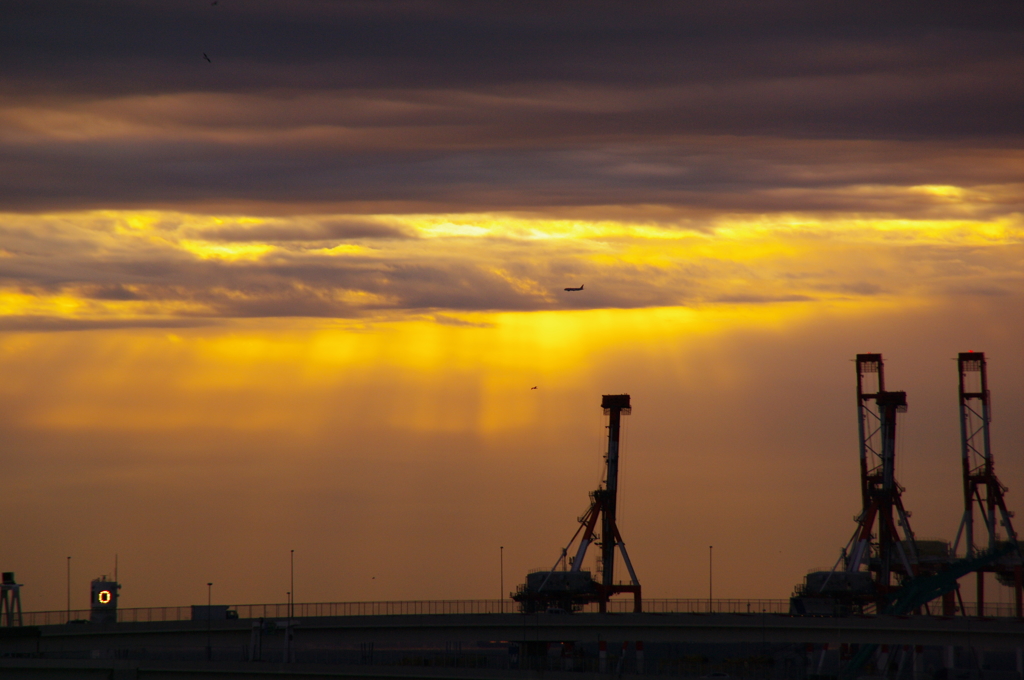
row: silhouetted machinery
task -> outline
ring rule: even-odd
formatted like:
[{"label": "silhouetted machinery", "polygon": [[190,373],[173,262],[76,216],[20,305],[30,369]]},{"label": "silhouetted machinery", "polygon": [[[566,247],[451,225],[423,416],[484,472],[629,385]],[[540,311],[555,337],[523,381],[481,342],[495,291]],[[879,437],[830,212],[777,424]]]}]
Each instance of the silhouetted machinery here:
[{"label": "silhouetted machinery", "polygon": [[[958,579],[972,572],[981,573],[999,561],[1017,550],[1016,546],[1004,541],[994,548],[977,552],[970,557],[950,560],[941,571],[931,574],[922,574],[908,579],[887,597],[883,608],[878,611],[885,615],[900,616],[909,614],[925,606],[931,601],[940,597],[944,598],[958,590]],[[878,644],[864,644],[845,666],[840,674],[841,680],[852,680],[861,676],[861,671],[865,664],[877,652]],[[880,674],[884,678],[887,674],[883,668]]]},{"label": "silhouetted machinery", "polygon": [[[616,512],[621,416],[631,413],[630,395],[603,395],[602,406],[605,414],[609,416],[606,472],[603,486],[590,494],[591,504],[587,512],[579,519],[580,526],[550,571],[532,572],[512,596],[523,612],[557,611],[573,612],[592,602],[598,602],[601,612],[605,612],[609,598],[616,593],[632,593],[634,597],[634,612],[641,612],[641,589],[616,523]],[[594,542],[601,547],[600,579],[595,579],[590,572],[582,568],[587,549]],[[630,583],[614,583],[614,565],[616,548],[620,553],[630,577]],[[574,556],[566,563],[569,549],[579,537],[580,541]],[[602,522],[598,534],[598,519]]]},{"label": "silhouetted machinery", "polygon": [[[990,442],[991,407],[987,376],[987,363],[983,352],[967,352],[958,354],[961,446],[965,511],[954,545],[954,553],[959,546],[962,536],[965,540],[965,556],[970,559],[980,552],[1000,553],[1000,557],[977,569],[977,603],[982,608],[985,600],[983,573],[994,573],[1001,584],[1014,588],[1016,616],[1022,617],[1023,560],[1018,538],[1011,521],[1013,513],[1007,510],[1003,495],[1008,489],[1002,485],[995,474]],[[984,527],[984,543],[976,539],[975,510]],[[945,595],[944,610],[953,609],[952,593]],[[1000,525],[1005,531],[1005,539],[1000,536]],[[999,550],[1004,545],[1008,545],[1010,550]]]},{"label": "silhouetted machinery", "polygon": [[22,610],[20,592],[22,585],[17,583],[14,572],[2,572],[2,583],[0,583],[0,626],[5,625],[9,627],[22,625]]},{"label": "silhouetted machinery", "polygon": [[[961,440],[963,460],[965,511],[954,546],[944,541],[916,540],[910,525],[910,513],[905,510],[900,497],[904,489],[895,479],[896,414],[906,410],[906,392],[886,392],[881,354],[860,354],[856,356],[862,505],[857,528],[832,571],[810,572],[791,598],[791,613],[832,616],[868,612],[905,614],[926,606],[930,600],[942,596],[942,614],[953,615],[959,591],[957,579],[973,571],[978,573],[978,606],[981,611],[984,603],[983,572],[994,572],[1002,584],[1015,586],[1017,616],[1021,616],[1021,553],[1003,497],[1006,490],[995,476],[989,442],[989,397],[984,353],[959,354]],[[976,548],[973,523],[975,506],[986,528],[988,541],[983,550]],[[967,536],[965,559],[955,559],[961,536]],[[1006,529],[1007,540],[999,539],[997,523]]]}]

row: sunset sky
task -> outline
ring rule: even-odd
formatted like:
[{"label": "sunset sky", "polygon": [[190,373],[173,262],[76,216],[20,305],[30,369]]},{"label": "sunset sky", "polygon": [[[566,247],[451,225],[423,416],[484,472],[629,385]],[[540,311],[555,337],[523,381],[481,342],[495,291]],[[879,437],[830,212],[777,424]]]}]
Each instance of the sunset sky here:
[{"label": "sunset sky", "polygon": [[715,546],[715,597],[786,598],[808,570],[831,567],[853,531],[859,504],[854,355],[881,351],[890,388],[908,391],[909,410],[900,424],[897,471],[918,537],[953,539],[962,513],[955,353],[986,351],[994,406],[993,449],[1010,508],[1024,513],[1024,13],[1022,3],[715,3],[147,0],[95,2],[0,1],[0,567],[19,576],[25,610],[64,609],[66,556],[72,556],[72,607],[87,607],[88,581],[119,566],[123,607],[205,603],[207,581],[220,603],[284,602],[291,549],[295,549],[297,601],[497,598],[500,546],[504,546],[504,592],[554,562],[600,481],[605,432],[600,395],[630,393],[634,411],[626,420],[619,525],[647,597],[707,597],[709,544]]}]

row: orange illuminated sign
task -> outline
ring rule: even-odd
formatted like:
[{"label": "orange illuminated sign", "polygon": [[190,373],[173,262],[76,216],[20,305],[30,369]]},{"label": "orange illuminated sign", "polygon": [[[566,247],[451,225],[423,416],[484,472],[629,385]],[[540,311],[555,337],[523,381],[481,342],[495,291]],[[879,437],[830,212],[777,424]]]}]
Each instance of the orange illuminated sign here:
[{"label": "orange illuminated sign", "polygon": [[101,590],[97,595],[98,602],[102,604],[106,604],[110,603],[112,595],[110,590]]}]

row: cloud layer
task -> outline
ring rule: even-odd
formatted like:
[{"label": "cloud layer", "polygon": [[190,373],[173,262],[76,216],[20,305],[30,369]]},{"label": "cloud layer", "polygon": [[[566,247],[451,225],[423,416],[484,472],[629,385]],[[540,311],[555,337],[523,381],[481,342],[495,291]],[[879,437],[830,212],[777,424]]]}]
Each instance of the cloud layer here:
[{"label": "cloud layer", "polygon": [[[935,301],[954,296],[1005,296],[1023,288],[1024,228],[1019,218],[980,222],[968,220],[830,219],[720,216],[691,226],[542,219],[495,215],[252,218],[208,217],[166,212],[134,213],[102,212],[57,216],[8,216],[0,230],[5,246],[1,273],[6,329],[86,327],[151,324],[159,326],[246,317],[328,317],[351,318],[452,311],[469,313],[790,302],[877,304],[880,300]],[[921,203],[960,201],[954,189],[920,188]],[[562,287],[587,284],[583,292],[566,294]]]},{"label": "cloud layer", "polygon": [[357,213],[423,212],[649,204],[757,210],[843,207],[835,191],[863,185],[1019,185],[1024,72],[1021,7],[1016,3],[987,3],[969,8],[922,3],[895,8],[840,4],[723,2],[711,7],[652,2],[640,13],[611,4],[397,3],[166,3],[7,2],[0,37],[4,96],[0,111],[0,204],[19,210],[176,206]]}]

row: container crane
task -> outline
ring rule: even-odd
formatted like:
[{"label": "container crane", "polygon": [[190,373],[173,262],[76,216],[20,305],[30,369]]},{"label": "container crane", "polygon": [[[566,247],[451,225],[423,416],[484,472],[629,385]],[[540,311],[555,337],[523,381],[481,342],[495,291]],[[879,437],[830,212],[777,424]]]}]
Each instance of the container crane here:
[{"label": "container crane", "polygon": [[[855,518],[858,525],[833,571],[811,572],[791,599],[791,611],[796,614],[829,615],[860,613],[873,606],[879,612],[884,606],[888,595],[901,582],[918,574],[920,563],[919,545],[910,526],[910,514],[902,503],[903,488],[895,478],[895,466],[897,415],[907,410],[907,397],[904,391],[886,391],[882,354],[857,354],[856,359],[859,457],[862,510]],[[928,541],[929,553],[936,553],[931,560],[937,563],[948,561],[948,546],[943,542]]]},{"label": "container crane", "polygon": [[[597,602],[601,612],[606,612],[608,599],[617,593],[632,593],[634,597],[634,613],[642,610],[641,587],[630,560],[616,522],[621,416],[631,414],[630,395],[603,395],[601,407],[609,418],[605,477],[603,486],[590,494],[591,506],[579,520],[580,525],[551,570],[529,573],[525,581],[512,596],[526,613],[551,610],[568,612],[577,611],[590,602]],[[595,542],[600,546],[601,581],[597,581],[582,567],[588,548]],[[616,584],[614,580],[615,554],[618,549],[630,577],[630,582]],[[566,559],[570,547],[580,538],[574,555],[566,565]],[[598,534],[598,520],[602,523]]]},{"label": "container crane", "polygon": [[[965,557],[970,558],[980,551],[994,551],[1005,542],[1013,548],[997,561],[993,561],[977,571],[977,600],[979,612],[984,611],[984,572],[994,573],[1002,584],[1015,588],[1015,615],[1022,618],[1022,557],[1017,535],[1012,524],[1013,513],[1007,510],[1004,495],[1009,489],[1001,484],[995,472],[990,436],[991,406],[985,352],[963,352],[958,354],[959,390],[959,407],[964,503],[964,514],[954,542],[954,555],[963,537],[965,543]],[[984,528],[980,536],[975,530],[975,511]],[[1000,537],[1000,525],[1005,531],[1005,540]]]}]

